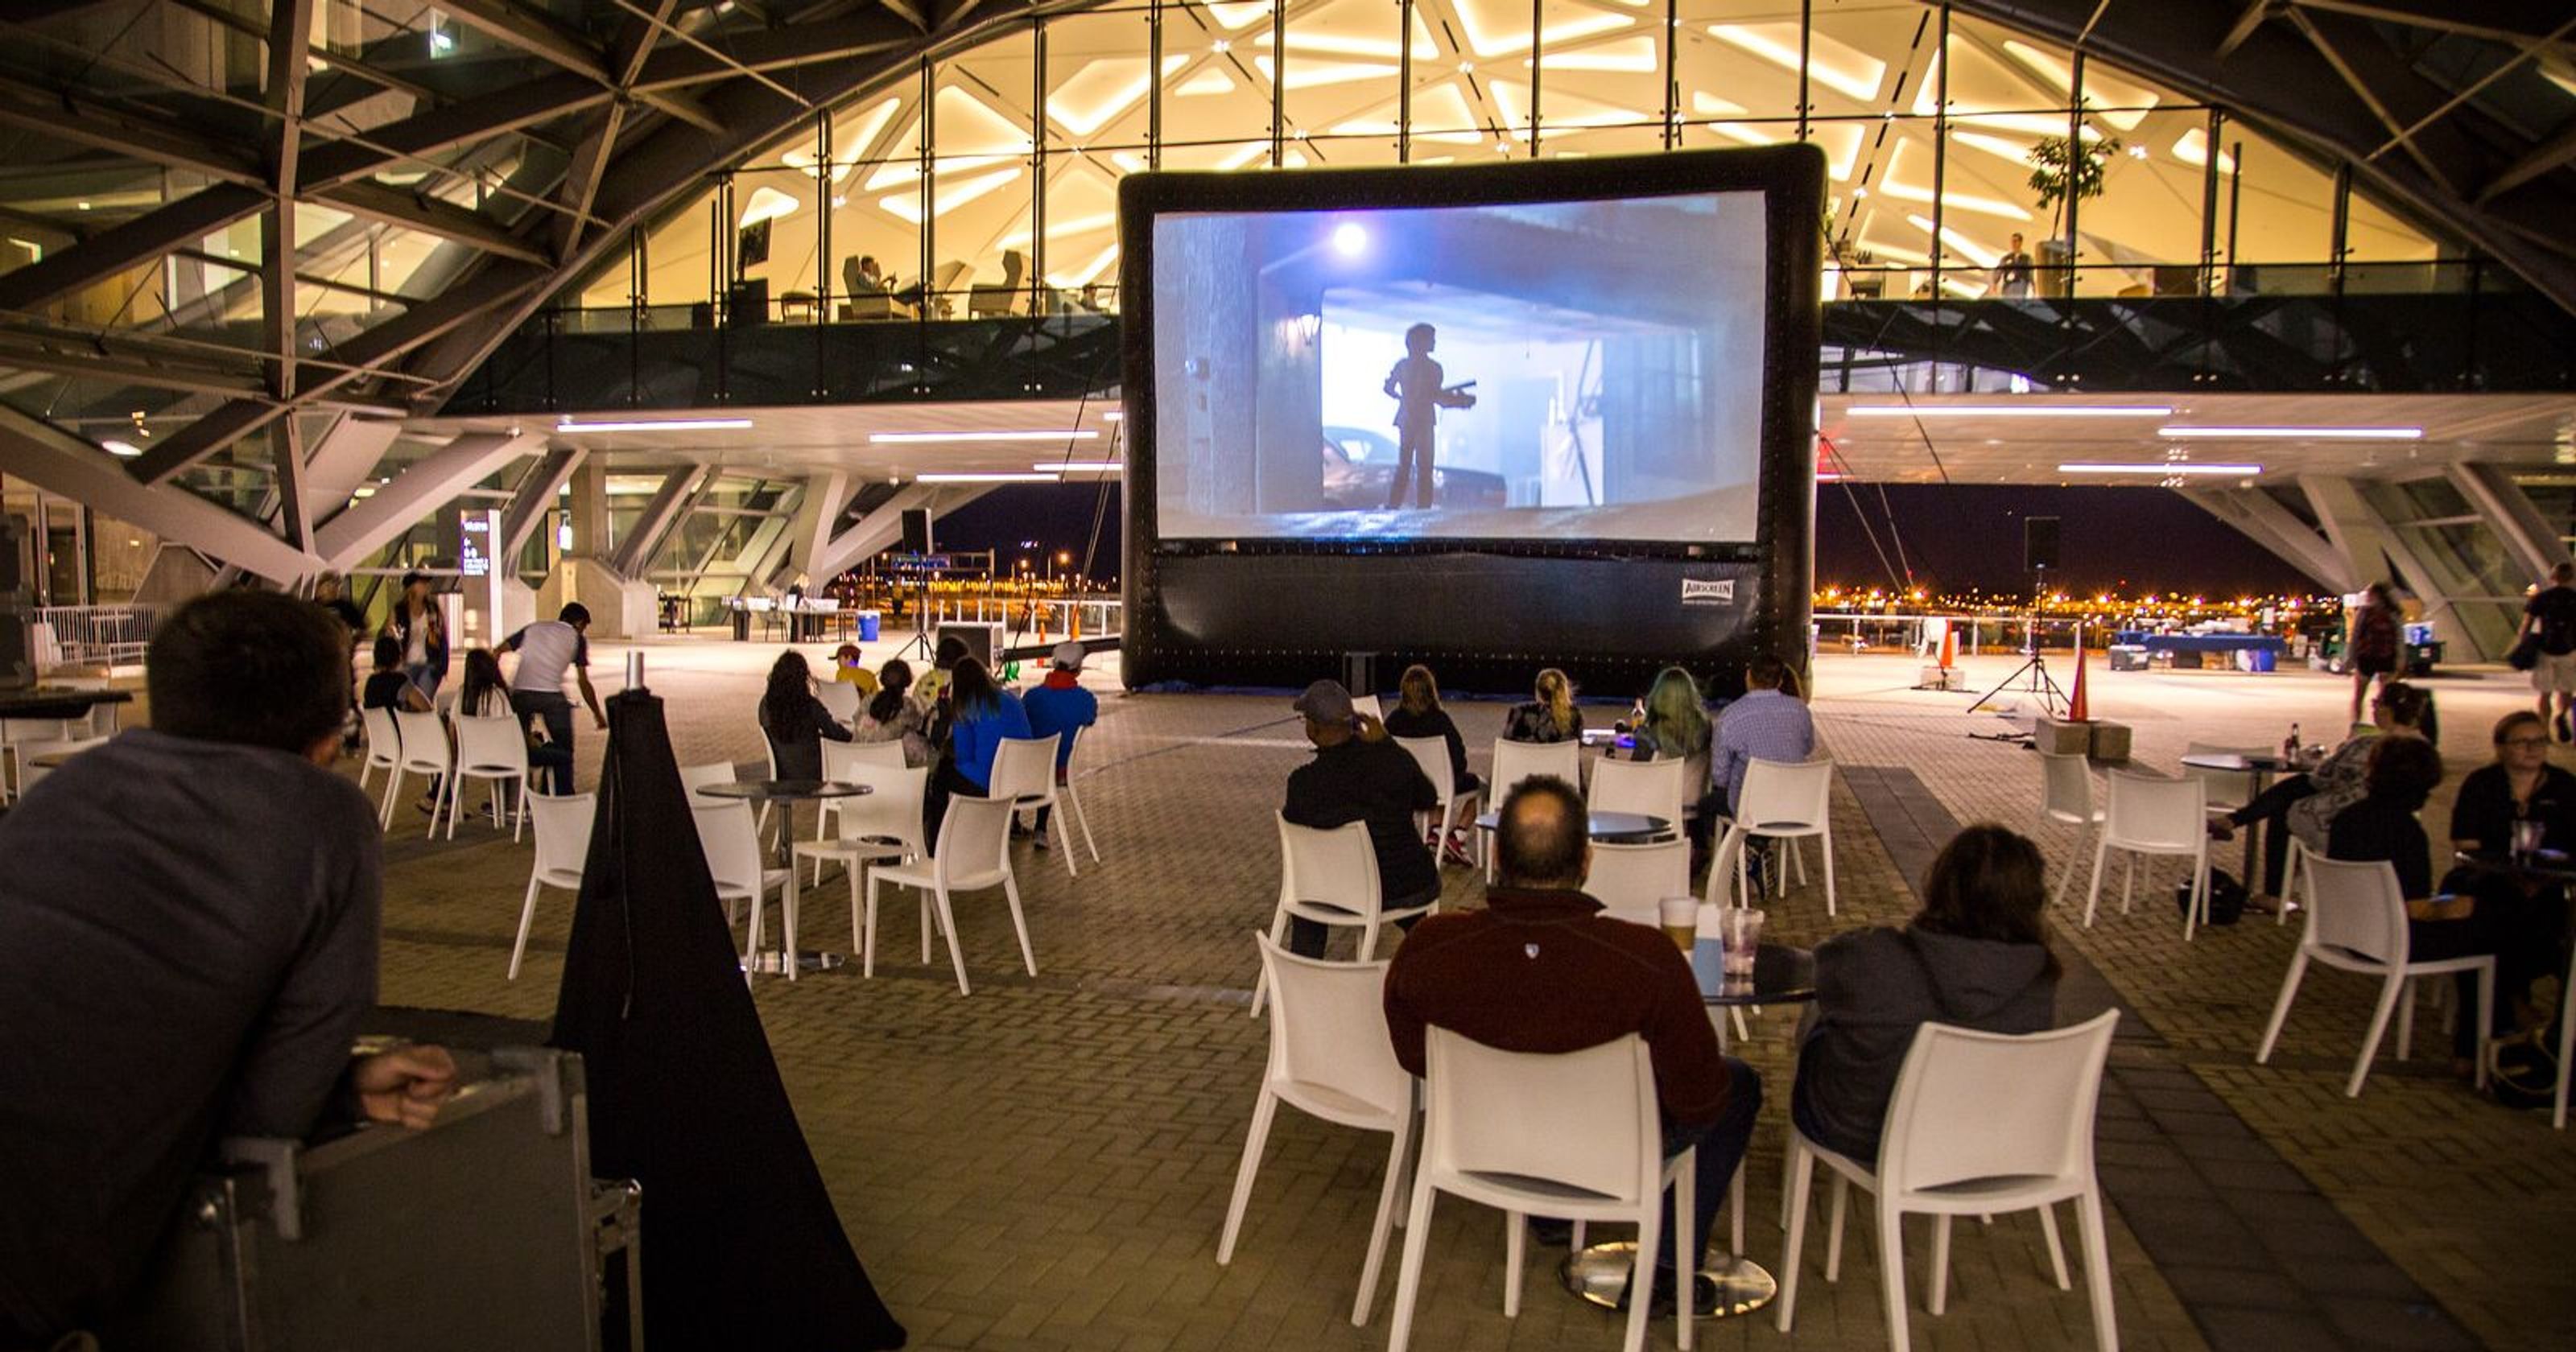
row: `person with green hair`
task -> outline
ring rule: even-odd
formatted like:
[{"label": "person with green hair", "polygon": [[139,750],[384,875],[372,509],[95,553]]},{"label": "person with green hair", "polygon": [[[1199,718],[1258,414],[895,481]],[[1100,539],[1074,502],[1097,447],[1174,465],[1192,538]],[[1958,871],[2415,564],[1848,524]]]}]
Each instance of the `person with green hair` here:
[{"label": "person with green hair", "polygon": [[1694,677],[1678,666],[1664,668],[1655,678],[1643,703],[1645,713],[1633,730],[1637,759],[1681,759],[1686,763],[1683,792],[1686,833],[1693,844],[1694,862],[1706,852],[1714,819],[1710,769],[1712,727]]}]

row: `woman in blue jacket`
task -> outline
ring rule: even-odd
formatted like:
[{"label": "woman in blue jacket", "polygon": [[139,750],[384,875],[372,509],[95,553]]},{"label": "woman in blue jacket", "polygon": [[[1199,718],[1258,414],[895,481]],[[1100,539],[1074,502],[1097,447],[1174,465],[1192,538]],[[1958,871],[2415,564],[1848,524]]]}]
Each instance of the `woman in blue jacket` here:
[{"label": "woman in blue jacket", "polygon": [[1029,739],[1031,732],[1025,709],[1017,696],[997,686],[983,662],[970,657],[960,660],[950,674],[948,697],[951,711],[947,741],[925,797],[925,837],[936,851],[938,833],[950,796],[959,793],[985,797],[1000,742],[1005,738]]}]

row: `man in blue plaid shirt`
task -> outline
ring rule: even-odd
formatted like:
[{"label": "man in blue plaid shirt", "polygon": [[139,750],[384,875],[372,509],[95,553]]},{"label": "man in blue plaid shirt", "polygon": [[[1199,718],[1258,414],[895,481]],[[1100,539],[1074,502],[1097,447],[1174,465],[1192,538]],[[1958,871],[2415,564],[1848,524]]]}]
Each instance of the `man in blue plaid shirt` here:
[{"label": "man in blue plaid shirt", "polygon": [[1747,694],[1726,708],[1713,733],[1712,778],[1723,795],[1726,814],[1732,818],[1750,760],[1757,758],[1786,763],[1804,762],[1812,757],[1815,743],[1813,719],[1805,703],[1781,689],[1788,669],[1778,657],[1766,654],[1753,659],[1746,672]]}]

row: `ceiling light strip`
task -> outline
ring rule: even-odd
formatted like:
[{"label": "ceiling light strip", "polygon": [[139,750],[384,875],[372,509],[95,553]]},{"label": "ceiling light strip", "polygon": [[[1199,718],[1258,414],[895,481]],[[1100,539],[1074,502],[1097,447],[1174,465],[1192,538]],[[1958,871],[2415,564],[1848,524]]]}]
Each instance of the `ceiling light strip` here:
[{"label": "ceiling light strip", "polygon": [[933,472],[915,475],[916,482],[931,483],[1058,483],[1061,479],[1054,473],[1020,472]]},{"label": "ceiling light strip", "polygon": [[2168,425],[2158,429],[2158,436],[2176,439],[2408,440],[2419,440],[2424,436],[2422,427],[2304,426],[2204,426]]},{"label": "ceiling light strip", "polygon": [[2062,474],[2084,474],[2211,477],[2250,477],[2263,473],[2263,466],[2249,463],[2227,464],[2155,461],[2118,463],[2076,462],[2057,464],[2057,471]]},{"label": "ceiling light strip", "polygon": [[1008,430],[937,432],[894,432],[869,434],[871,444],[927,444],[944,443],[1072,441],[1097,439],[1100,433],[1093,429],[1024,429]]},{"label": "ceiling light strip", "polygon": [[584,433],[744,430],[754,427],[751,418],[731,417],[727,418],[710,418],[579,422],[569,419],[560,420],[554,430],[558,433]]},{"label": "ceiling light strip", "polygon": [[1956,417],[2064,417],[2073,418],[2170,417],[2174,411],[2170,406],[2072,405],[2053,405],[2018,403],[2005,405],[1858,405],[1843,410],[1848,417],[1904,417],[1927,418]]}]

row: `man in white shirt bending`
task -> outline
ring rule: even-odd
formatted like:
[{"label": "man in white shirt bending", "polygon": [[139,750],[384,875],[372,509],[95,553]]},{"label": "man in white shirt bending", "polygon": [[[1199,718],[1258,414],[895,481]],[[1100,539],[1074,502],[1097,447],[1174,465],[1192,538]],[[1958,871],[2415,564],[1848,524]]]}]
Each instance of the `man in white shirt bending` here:
[{"label": "man in white shirt bending", "polygon": [[519,653],[519,660],[511,682],[510,703],[524,725],[541,718],[548,739],[563,750],[566,761],[555,768],[553,793],[570,793],[573,789],[570,759],[573,748],[572,706],[562,687],[565,670],[570,667],[597,729],[606,730],[607,722],[589,677],[586,631],[592,621],[588,609],[576,601],[563,607],[557,620],[532,623],[503,641],[498,651]]}]

